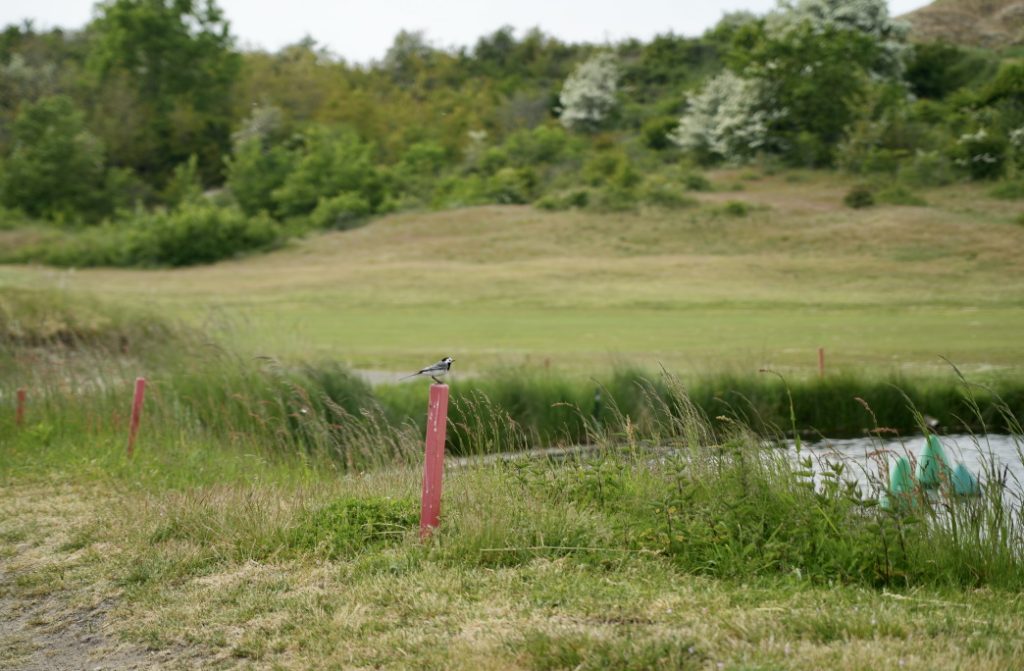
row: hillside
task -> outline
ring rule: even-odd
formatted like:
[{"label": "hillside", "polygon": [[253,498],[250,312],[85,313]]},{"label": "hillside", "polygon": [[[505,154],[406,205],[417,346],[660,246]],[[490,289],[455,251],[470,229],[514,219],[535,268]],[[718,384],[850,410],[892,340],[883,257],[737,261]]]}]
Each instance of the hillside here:
[{"label": "hillside", "polygon": [[914,41],[945,41],[957,44],[996,48],[1024,42],[1024,3],[1020,0],[938,0],[930,5],[900,17],[912,24],[911,37]]},{"label": "hillside", "polygon": [[626,213],[548,212],[525,206],[495,206],[391,215],[354,230],[311,235],[281,251],[207,266],[175,270],[81,270],[66,272],[36,267],[0,266],[0,285],[64,288],[130,304],[147,304],[200,323],[222,325],[234,344],[251,353],[278,356],[329,355],[359,368],[398,370],[453,352],[461,370],[483,370],[506,363],[529,361],[592,374],[622,360],[654,367],[661,362],[677,370],[755,369],[763,364],[814,370],[817,346],[826,346],[832,365],[879,369],[944,369],[940,353],[973,370],[1020,367],[1024,275],[1019,260],[1024,241],[1018,203],[991,198],[985,187],[964,184],[921,192],[927,205],[848,209],[841,202],[854,181],[835,175],[799,172],[768,176],[754,171],[711,172],[713,191],[694,195],[697,202],[685,209]]}]

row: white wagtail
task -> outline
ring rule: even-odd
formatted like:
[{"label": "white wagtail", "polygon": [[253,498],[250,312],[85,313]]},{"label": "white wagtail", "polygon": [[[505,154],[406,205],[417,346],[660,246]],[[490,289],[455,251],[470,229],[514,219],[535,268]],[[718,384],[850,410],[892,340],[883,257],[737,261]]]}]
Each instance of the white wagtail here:
[{"label": "white wagtail", "polygon": [[443,376],[449,372],[452,362],[455,360],[450,356],[444,358],[436,363],[422,369],[417,372],[400,379],[406,379],[417,376],[424,375],[430,376],[435,383],[442,384],[438,377]]}]

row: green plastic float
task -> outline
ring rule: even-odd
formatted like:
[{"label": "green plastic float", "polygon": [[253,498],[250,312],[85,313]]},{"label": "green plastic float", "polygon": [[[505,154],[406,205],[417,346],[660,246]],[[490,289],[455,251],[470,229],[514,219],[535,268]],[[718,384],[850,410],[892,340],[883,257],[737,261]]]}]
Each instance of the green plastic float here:
[{"label": "green plastic float", "polygon": [[976,496],[980,494],[980,485],[976,476],[968,470],[963,463],[958,463],[951,477],[953,489],[956,495],[963,496]]},{"label": "green plastic float", "polygon": [[888,490],[880,496],[880,502],[883,509],[889,510],[893,508],[894,500],[905,504],[909,502],[914,492],[915,486],[911,473],[910,461],[906,457],[902,456],[890,465]]},{"label": "green plastic float", "polygon": [[935,434],[927,435],[927,442],[919,457],[916,472],[916,479],[921,486],[926,489],[933,489],[938,487],[942,481],[950,481],[953,471],[939,439]]}]

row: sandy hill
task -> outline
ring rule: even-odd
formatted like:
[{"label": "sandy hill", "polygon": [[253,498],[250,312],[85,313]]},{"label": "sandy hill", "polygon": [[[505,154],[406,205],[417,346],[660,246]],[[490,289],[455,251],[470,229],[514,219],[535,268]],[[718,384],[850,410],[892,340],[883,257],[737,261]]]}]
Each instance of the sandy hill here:
[{"label": "sandy hill", "polygon": [[1024,0],[937,0],[930,5],[900,17],[912,25],[911,38],[916,41],[942,40],[959,44],[995,48],[1024,42]]}]

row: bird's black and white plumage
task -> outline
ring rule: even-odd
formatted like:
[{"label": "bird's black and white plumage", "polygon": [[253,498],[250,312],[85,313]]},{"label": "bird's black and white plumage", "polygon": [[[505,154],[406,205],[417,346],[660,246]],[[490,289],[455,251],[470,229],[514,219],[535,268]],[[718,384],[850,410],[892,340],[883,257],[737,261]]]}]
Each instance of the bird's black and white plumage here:
[{"label": "bird's black and white plumage", "polygon": [[442,384],[438,377],[443,376],[449,372],[452,362],[455,360],[450,356],[444,358],[436,363],[422,369],[417,372],[400,379],[404,379],[424,375],[429,376],[433,379],[435,383]]}]

